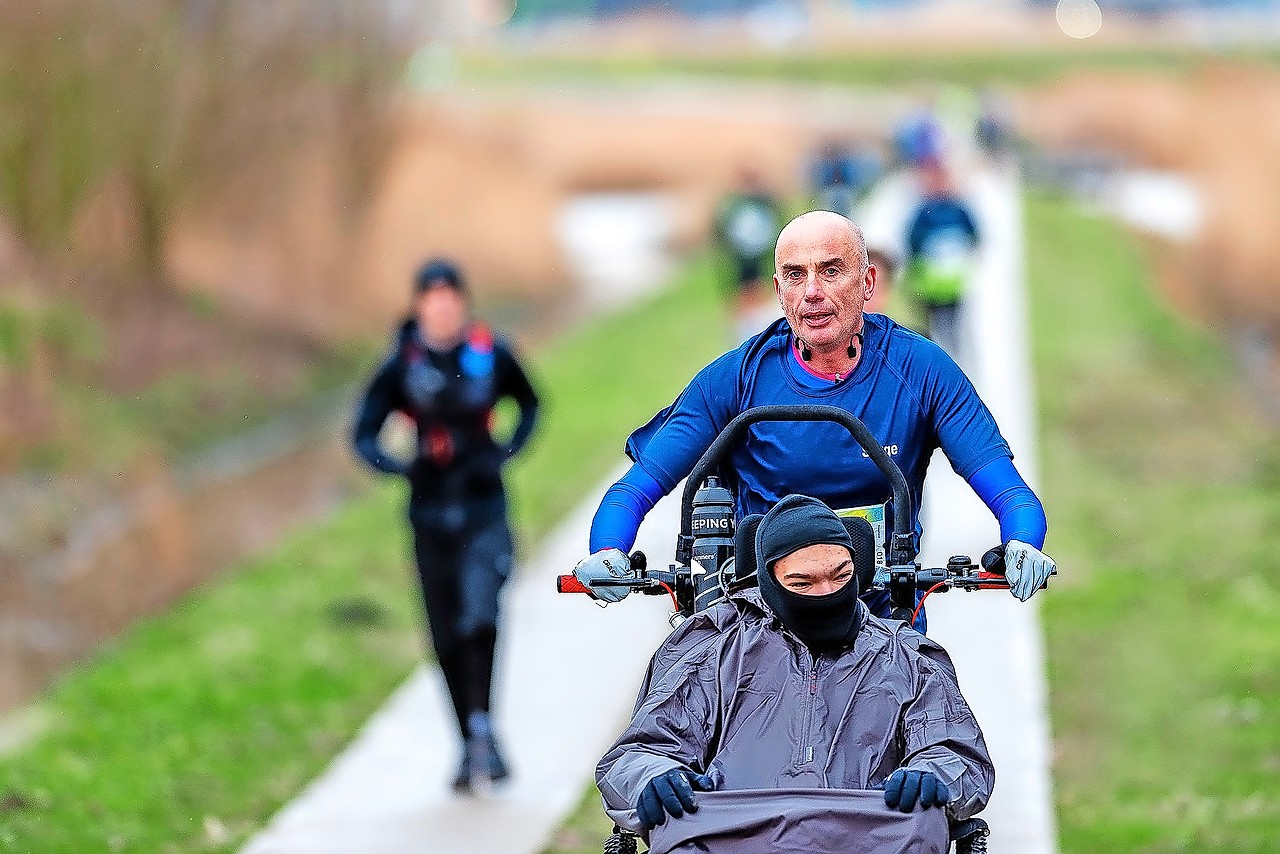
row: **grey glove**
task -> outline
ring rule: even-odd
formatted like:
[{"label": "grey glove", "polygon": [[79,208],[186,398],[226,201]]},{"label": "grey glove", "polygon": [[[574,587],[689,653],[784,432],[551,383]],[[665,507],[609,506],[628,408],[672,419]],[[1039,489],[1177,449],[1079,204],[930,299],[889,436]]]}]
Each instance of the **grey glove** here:
[{"label": "grey glove", "polygon": [[1025,602],[1044,584],[1056,568],[1054,561],[1047,555],[1029,544],[1011,539],[1005,546],[1004,555],[1005,575],[1014,596]]},{"label": "grey glove", "polygon": [[598,600],[608,603],[621,601],[629,594],[630,588],[626,586],[600,585],[599,582],[615,579],[632,579],[636,577],[631,569],[629,556],[614,547],[597,552],[581,560],[574,568],[573,575],[591,591],[592,596]]}]

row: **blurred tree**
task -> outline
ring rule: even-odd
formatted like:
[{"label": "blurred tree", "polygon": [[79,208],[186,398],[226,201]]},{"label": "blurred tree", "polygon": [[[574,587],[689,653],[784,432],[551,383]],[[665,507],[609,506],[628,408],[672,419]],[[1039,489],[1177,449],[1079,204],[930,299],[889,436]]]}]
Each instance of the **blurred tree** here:
[{"label": "blurred tree", "polygon": [[391,102],[412,37],[422,32],[388,16],[385,6],[344,0],[315,3],[287,0],[266,4],[244,0],[0,0],[0,212],[33,247],[57,257],[73,246],[77,219],[103,193],[113,196],[104,206],[125,219],[124,272],[161,278],[166,231],[178,205],[198,204],[233,172],[253,174],[252,186],[264,196],[272,191],[272,178],[301,140],[319,132],[335,136],[340,157],[334,167],[344,189],[344,210],[356,213],[379,174]]}]

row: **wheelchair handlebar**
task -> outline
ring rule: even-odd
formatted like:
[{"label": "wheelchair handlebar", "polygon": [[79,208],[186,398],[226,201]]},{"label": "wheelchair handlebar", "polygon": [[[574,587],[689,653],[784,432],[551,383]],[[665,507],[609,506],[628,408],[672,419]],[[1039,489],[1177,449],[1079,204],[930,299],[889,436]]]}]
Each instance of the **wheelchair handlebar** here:
[{"label": "wheelchair handlebar", "polygon": [[688,564],[692,554],[692,507],[694,495],[704,481],[728,454],[731,448],[752,425],[766,421],[812,421],[835,422],[846,428],[858,444],[890,483],[894,506],[894,527],[892,539],[888,546],[888,556],[890,564],[909,564],[919,551],[911,525],[913,514],[912,498],[904,475],[865,424],[846,410],[827,405],[766,405],[752,408],[740,413],[723,429],[697,462],[686,480],[681,503],[681,524],[677,550],[677,562]]},{"label": "wheelchair handlebar", "polygon": [[[945,567],[919,567],[912,564],[889,571],[908,573],[906,585],[915,590],[943,592],[953,589],[969,591],[986,590],[1007,590],[1011,586],[1002,571],[989,571],[996,568],[1002,569],[1002,564],[990,562],[989,552],[980,566],[964,555],[953,556]],[[636,552],[631,556],[639,568],[633,578],[593,581],[594,586],[629,587],[632,591],[650,595],[664,594],[679,583],[679,574],[671,571],[647,570],[642,552]],[[592,595],[591,589],[571,574],[556,576],[556,587],[558,593],[576,593]]]}]

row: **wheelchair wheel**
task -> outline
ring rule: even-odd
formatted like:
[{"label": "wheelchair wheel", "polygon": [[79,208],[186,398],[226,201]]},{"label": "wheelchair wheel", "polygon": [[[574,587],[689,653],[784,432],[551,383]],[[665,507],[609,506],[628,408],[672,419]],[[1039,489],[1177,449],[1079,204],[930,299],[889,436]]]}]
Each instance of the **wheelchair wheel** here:
[{"label": "wheelchair wheel", "polygon": [[987,840],[990,834],[989,826],[983,819],[973,818],[958,825],[952,829],[953,837],[955,841],[955,854],[988,854]]},{"label": "wheelchair wheel", "polygon": [[635,834],[621,829],[615,826],[613,832],[605,843],[604,854],[637,854],[638,848],[638,838]]}]

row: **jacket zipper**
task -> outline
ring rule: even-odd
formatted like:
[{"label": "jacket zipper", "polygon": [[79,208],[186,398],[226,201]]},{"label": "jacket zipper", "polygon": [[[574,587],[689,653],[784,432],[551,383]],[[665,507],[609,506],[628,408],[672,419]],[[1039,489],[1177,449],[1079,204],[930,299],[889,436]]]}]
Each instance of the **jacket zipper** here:
[{"label": "jacket zipper", "polygon": [[801,765],[813,761],[813,747],[811,743],[811,736],[813,712],[813,707],[816,701],[818,682],[818,661],[817,657],[812,657],[808,674],[808,694],[806,702],[801,738],[800,753]]}]

